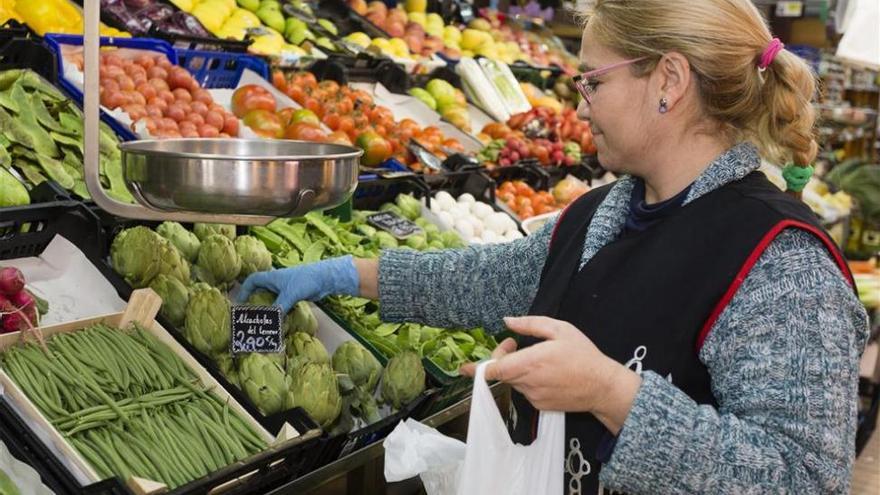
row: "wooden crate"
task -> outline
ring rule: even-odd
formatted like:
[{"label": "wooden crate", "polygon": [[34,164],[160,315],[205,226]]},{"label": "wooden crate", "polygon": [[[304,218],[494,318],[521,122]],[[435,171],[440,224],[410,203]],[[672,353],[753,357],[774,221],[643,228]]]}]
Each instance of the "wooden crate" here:
[{"label": "wooden crate", "polygon": [[[44,338],[61,333],[71,333],[98,323],[124,328],[135,322],[166,345],[186,363],[204,385],[220,398],[229,404],[230,409],[246,421],[269,444],[269,450],[282,448],[293,443],[298,443],[313,435],[304,436],[289,424],[285,424],[276,437],[265,429],[154,319],[162,303],[160,297],[150,289],[140,289],[134,291],[124,312],[95,317],[41,328]],[[0,384],[4,393],[33,428],[46,434],[54,451],[63,455],[89,484],[102,480],[89,463],[70,445],[4,370],[0,368]],[[135,494],[151,494],[165,492],[167,488],[164,483],[133,477],[125,481]],[[0,352],[21,342],[22,336],[21,332],[0,335]],[[224,486],[239,482],[254,473],[248,473],[213,489],[212,493],[222,492]]]}]

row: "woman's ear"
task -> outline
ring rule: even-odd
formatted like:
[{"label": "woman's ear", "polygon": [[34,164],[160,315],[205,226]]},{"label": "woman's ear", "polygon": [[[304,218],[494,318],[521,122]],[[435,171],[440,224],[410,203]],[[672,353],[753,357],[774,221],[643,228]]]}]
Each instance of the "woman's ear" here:
[{"label": "woman's ear", "polygon": [[670,52],[663,55],[654,71],[659,83],[659,93],[658,101],[664,98],[666,109],[673,110],[685,95],[690,84],[693,76],[690,65],[686,57],[679,53],[675,52]]}]

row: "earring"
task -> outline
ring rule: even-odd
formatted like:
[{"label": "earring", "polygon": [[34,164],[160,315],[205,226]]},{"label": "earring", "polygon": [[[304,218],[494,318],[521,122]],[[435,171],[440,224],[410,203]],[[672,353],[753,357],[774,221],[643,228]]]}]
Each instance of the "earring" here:
[{"label": "earring", "polygon": [[668,103],[667,99],[664,97],[660,99],[659,106],[659,111],[662,115],[663,114],[667,113],[668,109]]}]

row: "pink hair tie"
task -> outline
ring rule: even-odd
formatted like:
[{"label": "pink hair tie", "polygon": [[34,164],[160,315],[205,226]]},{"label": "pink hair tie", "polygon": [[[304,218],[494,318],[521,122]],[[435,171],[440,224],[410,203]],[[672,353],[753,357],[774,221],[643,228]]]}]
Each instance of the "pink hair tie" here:
[{"label": "pink hair tie", "polygon": [[759,70],[762,71],[766,70],[773,61],[777,54],[784,48],[784,44],[779,39],[774,37],[765,49],[762,55],[758,65]]}]

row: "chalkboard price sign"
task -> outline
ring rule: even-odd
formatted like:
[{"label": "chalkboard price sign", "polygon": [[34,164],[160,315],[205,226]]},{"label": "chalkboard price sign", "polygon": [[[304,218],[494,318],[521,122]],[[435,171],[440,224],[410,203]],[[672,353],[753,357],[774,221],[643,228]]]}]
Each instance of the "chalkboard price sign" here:
[{"label": "chalkboard price sign", "polygon": [[388,232],[398,239],[404,239],[412,235],[423,233],[423,230],[416,224],[405,218],[403,218],[390,211],[384,211],[367,216],[368,223],[380,229]]},{"label": "chalkboard price sign", "polygon": [[232,306],[232,327],[231,350],[233,354],[253,352],[266,353],[277,353],[283,351],[283,342],[281,326],[282,320],[281,308],[277,306]]}]

